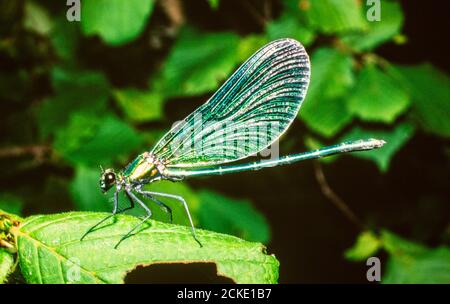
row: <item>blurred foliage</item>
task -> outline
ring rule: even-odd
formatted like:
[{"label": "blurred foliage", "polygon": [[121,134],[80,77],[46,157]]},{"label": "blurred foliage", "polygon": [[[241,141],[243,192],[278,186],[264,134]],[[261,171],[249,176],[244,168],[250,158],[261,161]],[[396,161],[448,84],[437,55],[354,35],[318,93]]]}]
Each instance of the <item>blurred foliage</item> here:
[{"label": "blurred foliage", "polygon": [[450,284],[450,248],[443,246],[431,249],[417,243],[406,240],[391,232],[385,230],[378,236],[369,231],[362,232],[359,236],[354,246],[345,252],[347,259],[358,261],[364,261],[369,257],[373,256],[381,249],[385,250],[389,255],[386,268],[383,275],[382,283],[389,284],[404,284],[425,283]]},{"label": "blurred foliage", "polygon": [[[196,97],[205,98],[216,90],[238,65],[264,44],[274,39],[285,37],[297,39],[307,47],[312,63],[312,77],[309,90],[297,120],[309,130],[300,139],[306,147],[314,149],[325,144],[342,140],[377,137],[389,142],[383,149],[352,155],[376,163],[382,175],[389,171],[391,160],[417,132],[424,132],[440,141],[446,141],[450,135],[449,77],[429,63],[405,66],[390,62],[376,53],[386,43],[405,43],[408,39],[401,33],[405,17],[399,2],[382,0],[381,22],[369,22],[366,17],[367,7],[357,0],[278,0],[278,13],[263,20],[260,30],[247,33],[199,26],[195,19],[185,18],[183,2],[169,1],[165,4],[152,0],[82,0],[81,22],[68,22],[65,17],[67,7],[61,2],[24,0],[3,2],[0,6],[2,22],[0,45],[0,55],[5,64],[0,73],[0,96],[3,113],[1,147],[7,150],[1,155],[6,179],[40,166],[50,168],[38,187],[1,188],[0,208],[19,215],[30,201],[54,199],[63,204],[51,210],[109,211],[111,207],[110,197],[101,194],[98,188],[99,165],[121,168],[136,155],[152,146],[169,126],[166,104]],[[270,228],[266,219],[248,200],[228,197],[212,191],[195,189],[188,183],[163,183],[150,186],[152,190],[173,193],[184,196],[190,206],[196,225],[206,229],[236,235],[250,241],[270,242]],[[411,249],[415,244],[385,232],[380,237],[369,231],[359,237],[355,248],[345,253],[350,260],[360,260],[382,248],[389,254],[389,261],[384,279],[389,282],[427,282],[431,281],[448,282],[448,268],[449,254],[448,247]],[[146,75],[139,81],[117,77],[118,72],[96,63],[96,57],[114,61],[126,52],[144,52],[147,62],[122,62],[121,69],[136,68],[136,75]],[[183,208],[176,202],[167,202],[174,210],[174,223],[188,224]],[[212,14],[221,10],[222,1],[205,0],[210,6]],[[156,220],[168,221],[166,214],[154,207]],[[324,160],[329,163],[339,160],[337,156]],[[19,147],[8,155],[8,147]],[[59,199],[67,196],[68,202]]]}]

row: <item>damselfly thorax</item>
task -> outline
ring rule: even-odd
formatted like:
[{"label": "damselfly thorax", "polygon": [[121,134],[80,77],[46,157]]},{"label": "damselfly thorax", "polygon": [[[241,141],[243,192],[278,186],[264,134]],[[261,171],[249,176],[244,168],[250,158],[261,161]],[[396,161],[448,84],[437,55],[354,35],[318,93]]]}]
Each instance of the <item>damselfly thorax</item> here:
[{"label": "damselfly thorax", "polygon": [[153,154],[149,152],[144,152],[133,160],[122,173],[125,179],[132,183],[137,182],[144,180],[148,182],[152,182],[160,179],[165,176],[166,166],[165,168],[164,161],[158,158]]}]

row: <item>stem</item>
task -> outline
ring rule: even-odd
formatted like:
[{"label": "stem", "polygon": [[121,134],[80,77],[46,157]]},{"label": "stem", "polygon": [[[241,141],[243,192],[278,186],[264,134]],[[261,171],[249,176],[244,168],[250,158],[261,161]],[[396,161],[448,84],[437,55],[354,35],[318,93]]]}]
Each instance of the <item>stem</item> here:
[{"label": "stem", "polygon": [[16,157],[20,157],[26,155],[32,155],[34,159],[39,160],[43,160],[45,155],[46,154],[51,151],[50,147],[46,145],[31,145],[29,146],[17,146],[2,148],[0,150],[0,158]]},{"label": "stem", "polygon": [[343,213],[345,217],[358,227],[358,229],[364,230],[366,228],[362,220],[359,219],[356,215],[345,202],[345,201],[336,194],[329,185],[327,181],[323,172],[322,166],[320,164],[317,160],[314,165],[315,177],[318,182],[322,192],[333,204],[336,207]]}]

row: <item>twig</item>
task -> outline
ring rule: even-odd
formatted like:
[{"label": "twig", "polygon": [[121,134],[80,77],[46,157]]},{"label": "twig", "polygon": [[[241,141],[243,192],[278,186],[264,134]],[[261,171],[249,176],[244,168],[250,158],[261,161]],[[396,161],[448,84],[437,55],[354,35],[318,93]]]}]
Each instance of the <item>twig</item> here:
[{"label": "twig", "polygon": [[172,26],[173,30],[177,30],[181,25],[183,25],[185,20],[184,17],[181,1],[179,0],[165,0],[163,1],[159,1],[159,3],[163,9],[165,13],[169,19],[171,23],[171,28]]},{"label": "twig", "polygon": [[258,23],[260,25],[264,27],[265,27],[267,22],[268,22],[266,18],[259,12],[256,9],[249,1],[243,1],[244,5],[246,6],[248,10],[253,16]]},{"label": "twig", "polygon": [[51,151],[51,147],[44,145],[32,145],[28,146],[17,146],[2,148],[0,148],[0,158],[17,157],[19,157],[27,155],[31,155],[36,160],[41,161],[44,159],[45,155]]},{"label": "twig", "polygon": [[364,224],[349,207],[344,201],[344,200],[337,195],[331,188],[328,183],[326,179],[319,161],[315,161],[314,166],[316,179],[318,182],[322,192],[344,215],[348,219],[353,223],[360,229],[364,230],[365,226]]}]

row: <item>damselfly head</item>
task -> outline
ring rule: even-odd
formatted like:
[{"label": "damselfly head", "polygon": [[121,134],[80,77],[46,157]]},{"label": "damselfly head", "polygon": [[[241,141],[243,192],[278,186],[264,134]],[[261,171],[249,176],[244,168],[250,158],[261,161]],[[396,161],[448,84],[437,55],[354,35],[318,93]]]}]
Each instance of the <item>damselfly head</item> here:
[{"label": "damselfly head", "polygon": [[114,169],[105,169],[107,170],[102,170],[102,172],[100,178],[100,187],[103,193],[106,193],[116,182],[116,173],[112,170]]}]

